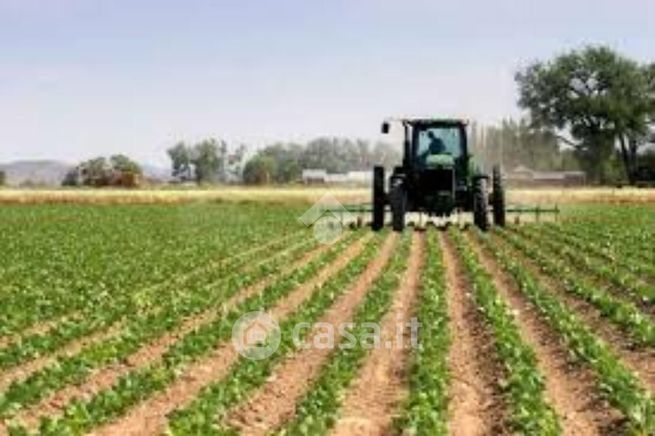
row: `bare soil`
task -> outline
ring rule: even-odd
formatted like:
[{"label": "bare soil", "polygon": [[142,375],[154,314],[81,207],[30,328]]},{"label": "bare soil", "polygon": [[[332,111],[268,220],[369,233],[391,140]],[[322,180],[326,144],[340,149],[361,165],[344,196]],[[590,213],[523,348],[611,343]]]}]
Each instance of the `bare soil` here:
[{"label": "bare soil", "polygon": [[492,256],[484,250],[469,235],[469,240],[486,270],[491,274],[495,286],[506,303],[515,310],[516,320],[521,332],[522,338],[534,349],[538,367],[545,379],[545,396],[558,415],[565,435],[584,436],[606,434],[615,434],[622,418],[620,414],[605,403],[596,389],[596,380],[594,374],[589,369],[570,361],[566,348],[559,340],[558,336],[539,315],[538,311],[523,297],[515,281],[503,271]]},{"label": "bare soil", "polygon": [[[333,351],[331,348],[314,346],[298,351],[282,362],[274,371],[268,382],[254,393],[248,401],[238,406],[227,415],[225,422],[241,433],[251,435],[262,435],[281,426],[294,416],[296,404],[307,391],[320,372],[321,368]],[[351,319],[358,305],[364,298],[376,277],[380,274],[390,258],[398,235],[394,233],[387,239],[380,252],[350,289],[346,290],[320,319],[320,323],[336,326]],[[307,343],[312,343],[314,339],[323,330],[315,325],[308,336]]]},{"label": "bare soil", "polygon": [[451,418],[449,422],[450,433],[454,435],[496,435],[509,433],[506,427],[506,406],[497,382],[502,376],[503,372],[496,358],[493,337],[486,327],[474,301],[468,280],[451,241],[442,234],[440,238],[441,248],[444,255],[444,264],[446,272],[448,311],[451,329],[453,336],[448,359],[451,374],[450,401]]},{"label": "bare soil", "polygon": [[[342,436],[355,435],[384,435],[392,433],[393,420],[399,406],[408,393],[408,373],[411,348],[411,338],[410,321],[415,312],[420,284],[421,271],[425,258],[425,233],[414,232],[408,267],[390,310],[384,317],[380,326],[382,346],[371,351],[357,378],[348,392],[342,407],[341,417],[331,434]],[[397,340],[400,334],[402,341]]]}]

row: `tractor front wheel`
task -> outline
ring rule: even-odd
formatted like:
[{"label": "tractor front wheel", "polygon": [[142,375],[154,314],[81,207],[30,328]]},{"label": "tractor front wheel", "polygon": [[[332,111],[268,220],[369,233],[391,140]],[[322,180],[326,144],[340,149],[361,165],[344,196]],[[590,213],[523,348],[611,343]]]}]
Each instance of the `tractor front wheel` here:
[{"label": "tractor front wheel", "polygon": [[394,231],[401,232],[404,230],[405,224],[406,204],[407,200],[405,190],[401,183],[397,183],[391,188],[390,195],[390,202],[392,214],[392,227]]},{"label": "tractor front wheel", "polygon": [[504,227],[506,222],[505,192],[500,168],[497,164],[493,167],[492,178],[492,201],[494,224],[497,226]]},{"label": "tractor front wheel", "polygon": [[372,228],[374,231],[378,231],[382,229],[384,225],[385,207],[384,177],[384,167],[380,166],[375,166],[373,172],[373,213]]},{"label": "tractor front wheel", "polygon": [[482,177],[474,179],[473,188],[473,206],[474,224],[483,231],[487,231],[489,227],[488,208],[488,196],[486,179]]}]

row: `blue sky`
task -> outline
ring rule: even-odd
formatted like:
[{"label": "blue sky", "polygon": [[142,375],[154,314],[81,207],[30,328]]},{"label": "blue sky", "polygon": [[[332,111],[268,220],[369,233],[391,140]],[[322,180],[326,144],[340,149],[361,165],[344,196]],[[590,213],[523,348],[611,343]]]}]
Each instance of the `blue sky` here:
[{"label": "blue sky", "polygon": [[489,122],[517,113],[514,71],[527,63],[588,43],[604,43],[640,61],[655,60],[655,2],[648,0],[455,1],[395,0],[168,1],[164,0],[0,0],[0,161],[30,158],[53,158],[72,162],[101,154],[125,152],[141,161],[167,165],[165,149],[179,140],[213,136],[257,146],[275,140],[304,140],[319,135],[347,135],[376,139],[380,120],[389,115],[457,115]]}]

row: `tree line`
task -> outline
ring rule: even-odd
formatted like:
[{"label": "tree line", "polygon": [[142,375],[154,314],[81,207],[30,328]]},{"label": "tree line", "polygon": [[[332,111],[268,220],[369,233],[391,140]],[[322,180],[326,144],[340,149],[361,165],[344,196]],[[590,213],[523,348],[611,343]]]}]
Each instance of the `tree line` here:
[{"label": "tree line", "polygon": [[376,164],[391,167],[400,163],[401,159],[400,151],[395,147],[387,143],[379,142],[372,144],[368,141],[359,139],[321,137],[313,140],[304,145],[293,143],[276,143],[259,150],[245,165],[243,173],[243,181],[247,184],[286,183],[298,181],[304,169],[323,169],[330,173],[345,173],[351,171],[358,171],[369,170]]},{"label": "tree line", "polygon": [[391,166],[401,161],[400,152],[389,144],[381,143],[372,144],[366,140],[330,137],[319,137],[305,144],[280,142],[269,145],[257,151],[247,160],[245,158],[247,148],[242,145],[231,152],[225,142],[212,139],[204,140],[194,145],[179,143],[167,150],[172,166],[172,176],[181,182],[212,183],[242,182],[248,184],[292,183],[300,180],[303,169],[323,169],[332,173],[344,173],[349,171],[368,170],[376,163]]},{"label": "tree line", "polygon": [[[613,183],[623,179],[633,184],[646,169],[655,179],[655,143],[649,151],[648,144],[655,142],[655,63],[641,64],[603,46],[590,46],[564,53],[549,60],[536,62],[517,72],[515,78],[519,93],[518,104],[525,114],[519,120],[507,119],[496,125],[488,126],[472,123],[469,144],[483,163],[502,163],[507,170],[522,165],[538,170],[584,170],[589,181],[597,183]],[[171,161],[171,175],[177,182],[210,183],[282,184],[298,181],[304,169],[323,169],[332,173],[369,170],[375,165],[391,167],[400,163],[402,146],[380,142],[374,143],[360,139],[320,137],[306,143],[280,142],[266,146],[247,157],[247,148],[244,144],[230,149],[225,141],[209,138],[193,144],[179,142],[166,151]],[[127,186],[142,175],[140,167],[124,155],[116,155],[107,159],[102,157],[82,162],[63,180],[66,185],[104,186],[113,185]]]}]

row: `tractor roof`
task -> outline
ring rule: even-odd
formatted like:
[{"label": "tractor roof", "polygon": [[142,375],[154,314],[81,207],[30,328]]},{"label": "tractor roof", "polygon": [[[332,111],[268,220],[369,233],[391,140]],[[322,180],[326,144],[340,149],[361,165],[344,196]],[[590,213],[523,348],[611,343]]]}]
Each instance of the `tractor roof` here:
[{"label": "tractor roof", "polygon": [[447,126],[450,125],[454,126],[465,125],[469,124],[467,119],[441,118],[397,118],[395,119],[391,119],[392,121],[396,121],[413,126],[430,125],[443,125]]}]

